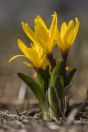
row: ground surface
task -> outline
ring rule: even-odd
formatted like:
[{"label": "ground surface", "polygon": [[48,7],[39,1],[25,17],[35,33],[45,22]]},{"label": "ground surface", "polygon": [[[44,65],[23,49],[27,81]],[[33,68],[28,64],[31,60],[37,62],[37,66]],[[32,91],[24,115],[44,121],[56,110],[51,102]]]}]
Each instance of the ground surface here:
[{"label": "ground surface", "polygon": [[[17,109],[13,108],[14,110],[13,112],[8,110],[7,111],[5,107],[4,108],[1,112],[0,110],[0,132],[88,132],[88,118],[84,119],[81,118],[76,120],[76,118],[74,121],[75,114],[77,113],[77,109],[73,109],[73,110],[65,120],[61,119],[63,118],[59,119],[59,121],[55,120],[51,121],[43,121],[40,117],[38,112],[40,111],[37,109],[32,110],[28,112],[27,111],[25,112],[19,112],[15,110]],[[38,114],[35,114],[36,113]]]}]

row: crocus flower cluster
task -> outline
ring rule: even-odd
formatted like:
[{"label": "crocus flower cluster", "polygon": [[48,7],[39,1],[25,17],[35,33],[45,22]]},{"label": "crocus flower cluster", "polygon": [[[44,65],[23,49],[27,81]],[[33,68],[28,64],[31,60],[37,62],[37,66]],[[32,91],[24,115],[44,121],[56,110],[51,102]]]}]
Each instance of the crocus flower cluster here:
[{"label": "crocus flower cluster", "polygon": [[[37,82],[30,77],[30,76],[20,73],[18,74],[20,78],[26,82],[32,90],[36,96],[39,101],[39,102],[43,117],[43,119],[48,120],[50,115],[49,114],[49,109],[51,108],[53,112],[53,114],[56,118],[61,113],[62,113],[60,108],[64,109],[63,98],[63,91],[66,86],[68,86],[75,72],[75,68],[71,68],[71,70],[67,70],[66,72],[67,67],[66,66],[67,57],[70,49],[74,42],[78,32],[80,22],[79,22],[78,18],[75,18],[75,23],[74,20],[70,20],[68,23],[64,22],[61,24],[61,28],[58,27],[59,22],[58,21],[58,17],[56,12],[54,12],[52,16],[52,21],[49,29],[43,20],[40,16],[36,16],[35,20],[34,21],[34,30],[32,30],[30,26],[26,22],[22,22],[22,26],[23,30],[28,37],[31,41],[30,47],[27,47],[25,43],[20,39],[18,39],[18,46],[22,53],[14,56],[9,60],[9,62],[13,61],[15,58],[20,57],[24,57],[28,59],[28,61],[24,62],[25,65],[29,67],[31,67],[35,69],[37,73]],[[58,58],[54,59],[53,56],[53,50],[56,45],[61,50],[62,56],[62,61],[58,63],[57,63]],[[58,98],[61,105],[61,108],[58,105]]]}]

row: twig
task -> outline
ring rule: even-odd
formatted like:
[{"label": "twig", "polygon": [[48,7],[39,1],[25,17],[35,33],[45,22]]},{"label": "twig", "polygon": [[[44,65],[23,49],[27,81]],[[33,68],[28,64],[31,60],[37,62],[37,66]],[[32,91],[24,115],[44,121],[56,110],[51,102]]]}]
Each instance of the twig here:
[{"label": "twig", "polygon": [[69,96],[65,96],[64,101],[65,99],[64,107],[65,105],[64,110],[64,115],[66,113],[69,108],[69,100],[73,97],[71,96],[67,97]]}]

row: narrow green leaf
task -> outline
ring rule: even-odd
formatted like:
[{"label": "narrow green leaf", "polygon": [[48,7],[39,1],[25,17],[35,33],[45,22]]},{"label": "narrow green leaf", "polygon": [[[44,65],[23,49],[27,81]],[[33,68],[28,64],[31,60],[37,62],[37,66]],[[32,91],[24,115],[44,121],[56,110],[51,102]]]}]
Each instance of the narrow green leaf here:
[{"label": "narrow green leaf", "polygon": [[18,73],[18,76],[29,86],[35,95],[39,102],[40,107],[42,112],[42,115],[44,120],[48,120],[48,109],[46,105],[46,101],[45,103],[46,99],[46,97],[44,97],[44,94],[41,86],[36,82],[29,76],[22,73]]},{"label": "narrow green leaf", "polygon": [[49,68],[47,66],[47,68],[43,70],[42,68],[40,71],[38,71],[37,75],[38,73],[38,79],[39,83],[43,89],[45,94],[46,94],[47,89],[48,91],[49,83],[50,76],[49,72]]},{"label": "narrow green leaf", "polygon": [[62,71],[62,62],[58,62],[60,63],[57,63],[51,74],[51,79],[50,84],[53,88],[54,84],[55,86],[56,80],[58,78]]},{"label": "narrow green leaf", "polygon": [[62,94],[63,82],[61,74],[62,72],[62,62],[58,62],[60,63],[57,63],[51,74],[50,86],[50,90],[49,99],[50,105],[53,111],[55,116],[58,117],[60,113],[59,104],[57,97],[57,95],[60,100],[60,97]]},{"label": "narrow green leaf", "polygon": [[73,69],[69,72],[67,73],[65,82],[65,86],[69,85],[76,71],[75,67],[74,69]]},{"label": "narrow green leaf", "polygon": [[18,73],[18,76],[29,86],[37,98],[39,100],[40,104],[44,104],[44,99],[45,101],[44,97],[44,94],[42,90],[42,89],[38,83],[34,81],[31,77],[22,73]]},{"label": "narrow green leaf", "polygon": [[63,77],[61,76],[59,76],[56,81],[55,85],[58,97],[61,99],[62,99],[63,95],[64,83]]},{"label": "narrow green leaf", "polygon": [[55,117],[58,117],[60,113],[58,105],[58,101],[57,100],[55,91],[55,87],[51,87],[49,90],[49,97],[48,95],[49,99],[49,103]]}]

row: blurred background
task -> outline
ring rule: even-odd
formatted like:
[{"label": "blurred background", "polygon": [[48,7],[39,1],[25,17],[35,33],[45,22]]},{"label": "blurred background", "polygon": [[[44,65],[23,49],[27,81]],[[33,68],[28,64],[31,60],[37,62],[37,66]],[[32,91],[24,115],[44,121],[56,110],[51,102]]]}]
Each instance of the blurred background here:
[{"label": "blurred background", "polygon": [[[58,14],[59,18],[59,25],[64,21],[68,22],[71,18],[73,19],[76,17],[78,17],[80,21],[80,27],[78,35],[74,45],[73,46],[70,51],[68,61],[71,65],[76,67],[78,70],[75,75],[73,80],[72,83],[73,84],[71,89],[70,92],[73,96],[74,100],[76,100],[80,101],[84,100],[86,95],[86,91],[88,87],[88,0],[82,0],[84,1],[78,0],[49,0],[0,0],[0,102],[13,102],[18,99],[20,99],[25,95],[21,95],[20,89],[25,89],[26,85],[21,81],[17,75],[18,72],[30,72],[30,70],[22,64],[23,59],[20,58],[15,60],[11,63],[8,63],[9,58],[15,55],[20,53],[20,51],[18,48],[17,43],[17,39],[20,38],[29,45],[30,41],[24,33],[22,29],[21,24],[22,20],[29,23],[33,28],[34,24],[34,18],[38,15],[42,16],[45,21],[49,27],[52,18],[51,16],[55,10]],[[32,98],[31,91],[29,91],[29,95],[31,99]]]}]

